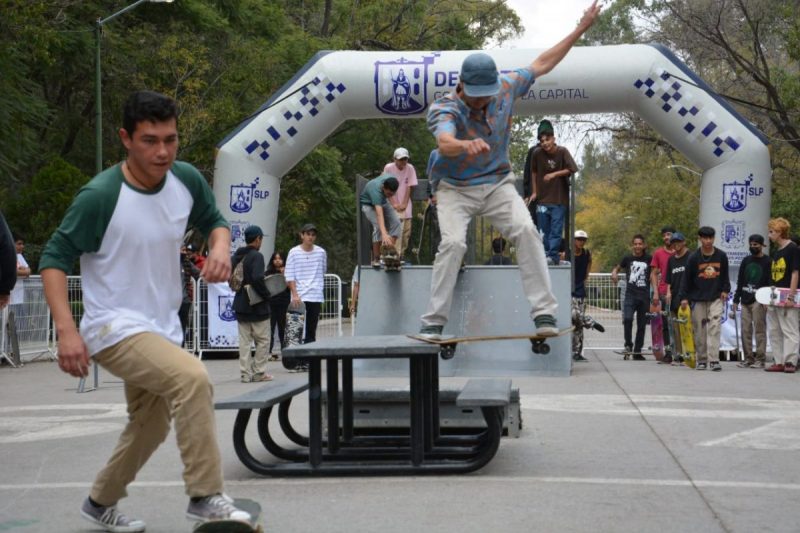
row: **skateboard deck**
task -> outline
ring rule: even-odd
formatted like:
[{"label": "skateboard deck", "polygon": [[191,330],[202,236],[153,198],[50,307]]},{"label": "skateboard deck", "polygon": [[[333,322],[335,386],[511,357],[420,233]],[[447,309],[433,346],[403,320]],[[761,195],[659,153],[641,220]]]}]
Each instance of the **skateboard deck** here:
[{"label": "skateboard deck", "polygon": [[678,309],[676,323],[677,323],[683,351],[684,364],[691,368],[696,368],[696,362],[695,347],[693,337],[693,331],[691,319],[691,311],[689,307],[686,308],[680,307]]},{"label": "skateboard deck", "polygon": [[[621,355],[623,355],[624,360],[626,360],[630,359],[634,352],[630,352],[623,350],[614,350],[614,353]],[[643,351],[639,354],[643,356],[652,355],[654,353],[650,352]]]},{"label": "skateboard deck", "polygon": [[[285,331],[285,345],[288,346],[298,345],[302,343],[302,338],[304,329],[305,317],[305,307],[295,308],[290,306],[287,312]],[[297,367],[296,361],[287,362],[286,358],[282,360],[284,368],[291,370]]]},{"label": "skateboard deck", "polygon": [[260,522],[262,510],[260,504],[252,500],[246,499],[235,499],[234,504],[236,507],[247,512],[251,515],[251,520],[247,522],[236,520],[213,520],[205,522],[197,523],[192,530],[195,533],[263,533],[263,529]]},{"label": "skateboard deck", "polygon": [[442,357],[448,359],[453,356],[457,345],[461,343],[525,339],[530,340],[532,347],[532,351],[537,354],[547,355],[551,349],[546,343],[547,339],[561,336],[569,333],[573,331],[573,327],[560,329],[556,335],[545,336],[528,334],[504,335],[466,336],[459,337],[453,336],[444,336],[440,339],[431,339],[415,335],[406,335],[410,338],[424,342],[438,345],[442,347]]},{"label": "skateboard deck", "polygon": [[652,341],[652,351],[656,360],[661,361],[664,356],[663,325],[663,316],[660,302],[653,304],[651,301],[649,314],[650,318],[650,325]]},{"label": "skateboard deck", "polygon": [[393,271],[400,271],[402,262],[395,247],[385,245],[381,245],[381,259],[383,263],[384,270],[388,272]]},{"label": "skateboard deck", "polygon": [[[757,290],[755,296],[758,303],[765,305],[776,307],[792,307],[792,305],[788,298],[789,288],[773,287],[763,287],[758,289]],[[800,305],[800,293],[795,293],[794,306]]]}]

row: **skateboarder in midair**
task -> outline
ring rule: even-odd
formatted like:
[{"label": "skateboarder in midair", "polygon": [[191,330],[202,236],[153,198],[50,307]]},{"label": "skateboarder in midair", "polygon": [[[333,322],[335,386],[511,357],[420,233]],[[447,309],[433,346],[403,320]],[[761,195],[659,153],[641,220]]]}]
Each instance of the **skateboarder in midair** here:
[{"label": "skateboarder in midair", "polygon": [[430,175],[434,184],[442,239],[433,266],[430,300],[426,311],[422,316],[420,334],[432,338],[439,338],[448,319],[459,268],[466,249],[466,233],[468,225],[474,216],[483,215],[511,241],[516,250],[524,292],[530,304],[537,335],[553,336],[558,333],[556,318],[557,302],[552,293],[541,235],[536,231],[523,199],[516,191],[509,158],[509,147],[514,101],[528,92],[535,79],[551,71],[566,55],[575,43],[593,24],[600,11],[596,0],[584,13],[576,28],[558,44],[541,54],[528,66],[500,76],[493,58],[486,53],[474,53],[467,56],[462,64],[459,81],[454,91],[435,101],[428,111],[428,126],[438,143],[429,163]]},{"label": "skateboarder in midair", "polygon": [[[108,532],[144,532],[146,523],[126,516],[117,509],[117,502],[127,495],[127,487],[167,436],[173,423],[184,469],[183,479],[190,502],[185,516],[198,522],[221,519],[251,520],[250,514],[237,508],[223,492],[223,474],[215,426],[212,386],[203,362],[181,348],[183,338],[178,313],[181,297],[179,251],[188,224],[208,236],[210,251],[200,274],[208,284],[227,280],[231,274],[229,226],[215,205],[213,193],[202,175],[190,164],[178,161],[177,103],[163,95],[148,91],[133,92],[125,104],[119,136],[127,152],[126,160],[98,174],[77,193],[61,224],[46,245],[40,263],[46,298],[58,333],[59,369],[75,377],[86,377],[91,359],[124,382],[129,420],[107,465],[101,470],[81,508],[81,516]],[[66,274],[80,257],[84,314],[78,331],[68,300]]]}]

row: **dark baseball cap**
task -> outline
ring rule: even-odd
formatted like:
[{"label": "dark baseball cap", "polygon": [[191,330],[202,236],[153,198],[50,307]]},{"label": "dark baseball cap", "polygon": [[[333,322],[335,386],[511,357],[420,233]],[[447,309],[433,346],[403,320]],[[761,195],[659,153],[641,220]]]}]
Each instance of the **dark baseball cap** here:
[{"label": "dark baseball cap", "polygon": [[312,231],[316,232],[318,231],[315,225],[311,223],[307,223],[302,226],[301,231],[299,232],[304,233]]},{"label": "dark baseball cap", "polygon": [[263,236],[263,231],[259,226],[255,225],[251,225],[246,228],[244,232],[245,242],[249,244],[254,241],[258,238]]},{"label": "dark baseball cap", "polygon": [[672,232],[670,243],[677,242],[675,241],[685,242],[685,238],[683,234],[679,232],[675,231],[677,232]]},{"label": "dark baseball cap", "polygon": [[749,242],[755,242],[761,245],[765,245],[765,240],[763,236],[759,234],[753,234],[749,236],[748,241]]},{"label": "dark baseball cap", "polygon": [[466,57],[462,64],[460,76],[460,80],[463,84],[464,93],[470,97],[485,97],[492,96],[498,93],[500,89],[499,74],[494,60],[487,53],[473,53]]},{"label": "dark baseball cap", "polygon": [[698,236],[703,237],[713,237],[715,236],[715,232],[714,228],[708,226],[704,226],[699,228],[698,232]]}]

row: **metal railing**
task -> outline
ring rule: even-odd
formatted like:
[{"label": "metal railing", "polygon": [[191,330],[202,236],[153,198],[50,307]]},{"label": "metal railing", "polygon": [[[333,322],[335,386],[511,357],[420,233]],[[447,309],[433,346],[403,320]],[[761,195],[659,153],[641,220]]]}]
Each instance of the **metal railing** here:
[{"label": "metal railing", "polygon": [[592,329],[584,331],[584,349],[621,349],[623,344],[622,304],[624,297],[624,283],[612,284],[610,273],[591,273],[586,288],[586,313],[605,328],[605,333],[601,333]]},{"label": "metal railing", "polygon": [[[13,365],[25,363],[44,357],[55,360],[55,356],[52,347],[50,331],[50,312],[45,299],[42,281],[40,276],[33,276],[18,280],[17,287],[21,284],[24,294],[23,303],[10,305],[0,313],[0,356]],[[9,334],[9,326],[15,329],[19,353],[13,353],[16,348],[11,341],[12,335]],[[9,316],[14,316],[13,324],[9,324]]]}]

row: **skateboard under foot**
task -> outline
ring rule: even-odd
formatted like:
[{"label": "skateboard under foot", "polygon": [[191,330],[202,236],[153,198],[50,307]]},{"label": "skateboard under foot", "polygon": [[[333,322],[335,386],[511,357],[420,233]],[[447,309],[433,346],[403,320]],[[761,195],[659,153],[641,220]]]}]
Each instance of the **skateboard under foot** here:
[{"label": "skateboard under foot", "polygon": [[444,336],[440,339],[431,339],[415,335],[408,335],[408,337],[428,343],[435,344],[441,346],[440,355],[443,359],[450,359],[454,357],[456,348],[459,343],[491,341],[505,340],[526,339],[530,340],[532,353],[539,355],[547,355],[550,351],[550,347],[547,341],[550,338],[561,336],[573,331],[574,327],[569,327],[558,331],[557,335],[550,335],[546,336],[538,335],[503,335],[481,336],[465,336],[461,337],[449,336]]},{"label": "skateboard under foot", "polygon": [[193,533],[263,533],[263,528],[260,522],[262,510],[260,504],[252,500],[246,499],[234,499],[234,505],[238,508],[249,513],[251,517],[250,521],[244,521],[227,519],[221,520],[213,520],[197,523],[192,530]]}]

